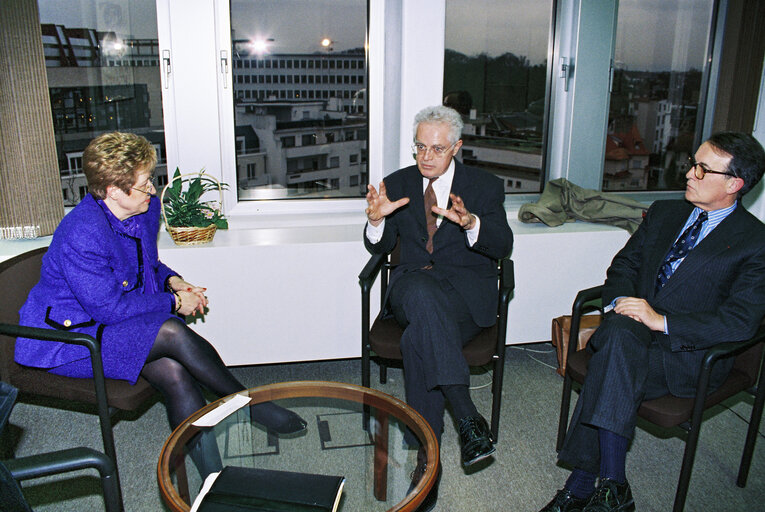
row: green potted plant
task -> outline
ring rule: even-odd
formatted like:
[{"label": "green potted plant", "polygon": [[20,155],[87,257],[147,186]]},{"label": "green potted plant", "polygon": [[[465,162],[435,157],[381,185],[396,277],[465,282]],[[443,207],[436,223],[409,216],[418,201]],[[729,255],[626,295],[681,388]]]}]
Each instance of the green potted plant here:
[{"label": "green potted plant", "polygon": [[[203,169],[193,174],[182,174],[177,167],[174,174],[168,184],[163,189],[161,198],[163,219],[167,230],[176,244],[181,245],[190,245],[207,243],[212,240],[217,229],[228,229],[228,223],[221,211],[222,199],[222,190],[228,186],[218,181],[215,177],[205,174]],[[218,191],[218,200],[203,200],[205,193]]]}]

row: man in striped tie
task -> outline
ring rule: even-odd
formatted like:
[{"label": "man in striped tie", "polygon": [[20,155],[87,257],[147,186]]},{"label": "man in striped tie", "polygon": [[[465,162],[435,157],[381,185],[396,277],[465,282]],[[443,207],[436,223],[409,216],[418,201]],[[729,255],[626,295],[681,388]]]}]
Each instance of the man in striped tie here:
[{"label": "man in striped tie", "polygon": [[[463,123],[459,113],[448,107],[436,106],[423,109],[415,117],[412,151],[417,164],[399,170],[387,176],[377,189],[369,184],[367,196],[367,223],[364,233],[365,245],[371,253],[388,253],[399,243],[401,260],[391,275],[384,313],[389,311],[404,329],[400,344],[403,360],[407,402],[429,422],[440,443],[445,402],[449,402],[458,424],[463,466],[469,466],[491,455],[495,450],[488,425],[476,409],[469,394],[469,369],[461,348],[482,329],[496,323],[497,300],[496,261],[510,254],[513,239],[504,206],[503,181],[485,171],[464,165],[454,158],[460,150]],[[429,510],[434,505],[437,489],[432,491],[419,511]],[[416,484],[421,475],[416,471],[411,484]]]},{"label": "man in striped tie", "polygon": [[[574,471],[543,512],[600,511],[635,511],[635,505],[625,472],[626,451],[635,429],[637,410],[641,401],[671,394],[680,397],[693,397],[704,351],[714,344],[750,339],[765,314],[765,225],[743,208],[740,198],[759,182],[765,168],[765,150],[750,134],[726,132],[713,135],[689,158],[687,166],[685,200],[656,201],[637,230],[612,261],[603,290],[604,320],[587,345],[592,354],[587,376],[558,459]],[[719,387],[731,369],[734,358],[716,365],[711,378],[711,389]]]}]

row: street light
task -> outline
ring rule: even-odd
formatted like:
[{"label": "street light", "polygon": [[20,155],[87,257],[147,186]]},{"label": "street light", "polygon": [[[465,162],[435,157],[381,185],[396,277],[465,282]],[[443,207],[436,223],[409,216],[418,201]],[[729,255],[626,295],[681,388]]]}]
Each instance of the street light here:
[{"label": "street light", "polygon": [[274,38],[268,38],[266,39],[259,39],[251,41],[249,45],[252,52],[256,54],[261,55],[268,52],[270,44],[274,42]]}]

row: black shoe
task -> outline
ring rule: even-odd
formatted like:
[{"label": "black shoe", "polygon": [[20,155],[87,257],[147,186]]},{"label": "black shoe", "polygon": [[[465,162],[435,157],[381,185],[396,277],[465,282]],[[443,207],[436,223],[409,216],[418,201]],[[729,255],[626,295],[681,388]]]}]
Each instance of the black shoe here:
[{"label": "black shoe", "polygon": [[556,494],[552,501],[547,504],[540,512],[581,512],[583,508],[588,502],[589,498],[575,498],[568,489],[561,489]]},{"label": "black shoe", "polygon": [[[410,494],[423,477],[427,469],[427,457],[424,448],[420,447],[417,454],[417,465],[411,475],[411,482],[407,494]],[[439,463],[436,479],[427,496],[414,512],[429,512],[434,508],[437,501],[441,475],[441,467]]]},{"label": "black shoe", "polygon": [[487,457],[495,452],[492,436],[488,424],[482,416],[478,415],[463,418],[459,420],[458,428],[460,437],[461,447],[461,455],[463,467],[467,467]]},{"label": "black shoe", "polygon": [[287,434],[297,434],[307,429],[307,422],[298,415],[291,411],[275,404],[271,402],[264,402],[250,406],[251,410],[251,419],[267,428],[268,430],[282,435]]},{"label": "black shoe", "polygon": [[620,484],[611,479],[603,478],[599,482],[594,493],[590,498],[587,504],[582,510],[582,512],[633,512],[635,508],[630,486],[627,482]]}]

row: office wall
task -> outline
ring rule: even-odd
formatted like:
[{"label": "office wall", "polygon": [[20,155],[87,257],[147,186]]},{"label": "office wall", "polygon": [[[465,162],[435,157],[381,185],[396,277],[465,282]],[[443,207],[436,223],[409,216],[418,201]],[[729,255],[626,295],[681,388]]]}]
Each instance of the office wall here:
[{"label": "office wall", "polygon": [[[363,214],[338,218],[335,225],[278,227],[264,224],[219,232],[211,246],[177,247],[164,232],[160,238],[160,258],[191,282],[208,288],[211,307],[205,319],[193,325],[196,330],[212,341],[228,365],[236,365],[356,357],[360,357],[360,292],[357,276],[369,256],[362,244]],[[509,218],[515,234],[515,247],[512,255],[516,271],[516,290],[510,306],[507,342],[511,344],[549,340],[551,318],[569,312],[577,290],[602,283],[612,256],[626,241],[628,233],[620,229],[577,222],[557,228],[519,223],[513,213]],[[379,289],[373,291],[373,305],[379,306]]]}]

